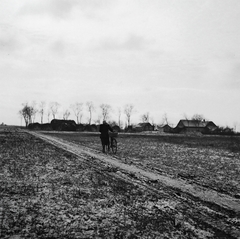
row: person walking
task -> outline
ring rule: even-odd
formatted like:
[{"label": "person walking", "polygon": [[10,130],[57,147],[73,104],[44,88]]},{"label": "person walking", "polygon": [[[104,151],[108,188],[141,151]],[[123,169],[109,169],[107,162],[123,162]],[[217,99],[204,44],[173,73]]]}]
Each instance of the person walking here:
[{"label": "person walking", "polygon": [[113,130],[109,124],[104,120],[103,119],[103,124],[100,125],[99,132],[101,133],[100,135],[102,146],[102,152],[105,153],[105,146],[109,147],[108,148],[108,152],[110,150],[109,137],[109,131],[113,132]]}]

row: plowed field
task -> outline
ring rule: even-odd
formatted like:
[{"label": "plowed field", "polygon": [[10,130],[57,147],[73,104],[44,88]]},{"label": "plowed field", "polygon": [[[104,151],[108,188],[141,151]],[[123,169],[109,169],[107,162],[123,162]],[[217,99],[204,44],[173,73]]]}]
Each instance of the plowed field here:
[{"label": "plowed field", "polygon": [[0,134],[0,238],[7,238],[238,238],[240,234],[239,165],[239,142],[234,139],[223,139],[228,141],[235,140],[228,145],[219,139],[178,138],[123,135],[118,138],[118,151],[116,155],[101,153],[101,149],[99,136],[95,134],[71,133],[48,133],[42,134],[9,128],[2,128]]}]

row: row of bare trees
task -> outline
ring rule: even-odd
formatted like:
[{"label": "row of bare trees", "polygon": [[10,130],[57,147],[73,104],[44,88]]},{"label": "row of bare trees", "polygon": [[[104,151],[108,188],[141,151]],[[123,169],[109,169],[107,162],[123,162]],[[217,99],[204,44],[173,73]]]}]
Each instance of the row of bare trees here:
[{"label": "row of bare trees", "polygon": [[[77,102],[75,104],[71,104],[69,108],[61,112],[61,117],[59,111],[61,105],[57,102],[52,102],[47,106],[46,101],[42,101],[38,104],[35,102],[22,104],[22,108],[19,112],[19,115],[24,119],[26,126],[30,123],[34,123],[37,114],[39,114],[42,125],[44,121],[44,116],[47,116],[47,122],[49,123],[51,118],[56,120],[56,117],[68,120],[71,114],[71,109],[76,119],[77,124],[81,124],[84,112],[88,114],[88,124],[92,124],[92,120],[93,112],[95,112],[97,108],[91,101],[84,103],[86,104]],[[115,124],[121,127],[121,119],[122,115],[125,115],[127,124],[126,123],[126,127],[131,125],[131,119],[132,115],[136,112],[133,104],[126,104],[123,108],[119,107],[114,111],[111,105],[107,104],[100,104],[99,107],[100,113],[94,123],[99,124],[103,120],[110,121],[112,112],[116,112],[118,117],[116,121],[111,121],[112,124]],[[205,120],[204,116],[200,114],[195,114],[189,118],[185,113],[183,117],[187,120],[193,120],[200,123]],[[150,115],[148,111],[140,116],[140,121],[145,123],[150,121]],[[163,114],[161,125],[171,125],[169,121],[166,113]],[[151,119],[153,125],[155,125],[153,119]]]},{"label": "row of bare trees", "polygon": [[[58,115],[59,118],[59,114],[60,104],[57,102],[52,102],[47,106],[46,101],[42,101],[37,105],[36,101],[31,104],[27,103],[22,104],[22,109],[18,111],[20,117],[24,119],[26,126],[30,123],[35,123],[36,114],[39,114],[42,125],[44,121],[44,116],[47,116],[47,122],[50,123],[50,117],[55,120]],[[84,104],[79,102],[70,105],[70,109],[71,109],[76,118],[77,124],[82,123],[82,119],[84,114],[85,109],[88,113],[89,117],[88,118],[88,124],[92,124],[92,117],[93,113],[96,109],[95,105],[90,100]],[[102,104],[99,106],[101,114],[97,116],[99,118],[94,122],[99,124],[101,120],[110,120],[110,116],[112,112],[114,112],[113,108],[108,104]],[[127,123],[129,126],[131,123],[131,117],[134,111],[134,107],[131,103],[124,106],[123,111],[126,117]],[[62,116],[60,118],[68,120],[71,113],[69,109],[64,110],[66,111],[61,112]],[[121,121],[122,111],[121,107],[117,108],[118,119],[116,124],[121,125]]]}]

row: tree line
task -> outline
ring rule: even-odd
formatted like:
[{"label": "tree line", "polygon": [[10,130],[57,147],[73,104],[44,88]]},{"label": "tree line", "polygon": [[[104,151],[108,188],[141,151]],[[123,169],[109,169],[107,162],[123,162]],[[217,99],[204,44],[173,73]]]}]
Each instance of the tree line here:
[{"label": "tree line", "polygon": [[[60,119],[69,120],[70,115],[74,115],[77,124],[82,124],[82,120],[84,115],[88,117],[87,124],[91,125],[93,121],[96,124],[100,124],[104,119],[113,125],[117,125],[121,128],[131,126],[131,120],[132,116],[136,111],[134,104],[127,104],[122,107],[119,107],[115,109],[109,104],[101,104],[97,107],[92,101],[85,102],[87,103],[77,102],[70,105],[68,109],[60,112],[60,107],[61,105],[57,102],[51,102],[47,105],[45,101],[41,101],[38,105],[35,101],[30,104],[28,103],[23,103],[21,108],[18,113],[22,120],[24,118],[26,128],[30,123],[34,123],[37,115],[41,116],[40,117],[40,123],[43,124],[45,117],[45,122],[50,123],[51,119]],[[191,117],[189,117],[185,114],[183,114],[183,118],[187,120],[193,120],[197,122],[201,122],[207,120],[204,116],[200,114],[195,114]],[[168,116],[165,112],[162,117],[161,122],[158,126],[168,125],[173,126],[169,121]],[[144,123],[150,122],[150,115],[148,111],[140,116],[140,121]],[[93,114],[97,109],[100,110],[100,113],[94,121],[93,120]],[[111,119],[111,115],[114,111],[115,115],[115,118],[117,114],[117,119],[113,120]],[[152,117],[151,120],[151,125],[156,126]],[[121,119],[125,116],[124,120]]]},{"label": "tree line", "polygon": [[[60,113],[59,110],[61,105],[57,102],[52,102],[47,106],[46,101],[41,101],[38,105],[35,101],[31,104],[27,103],[23,103],[21,108],[18,113],[20,117],[24,119],[26,127],[31,123],[34,123],[38,114],[42,125],[44,121],[44,116],[47,117],[47,121],[49,124],[50,119],[54,119],[58,118],[61,119],[68,120],[72,113],[75,117],[77,124],[81,124],[84,114],[88,114],[88,124],[91,125],[93,120],[93,112],[95,112],[97,108],[93,103],[94,102],[89,101],[85,103],[76,102],[76,103],[70,105],[69,109],[66,109]],[[123,114],[126,116],[127,124],[128,126],[131,125],[131,117],[134,112],[135,108],[133,104],[126,104],[123,108],[119,107],[116,111],[117,111],[117,120],[111,122],[114,123],[120,127],[122,124],[121,118]],[[114,111],[113,107],[108,104],[100,104],[99,107],[100,113],[94,123],[98,124],[103,120],[109,121],[111,119],[111,115]],[[145,121],[149,119],[149,113],[146,113],[144,117]]]}]

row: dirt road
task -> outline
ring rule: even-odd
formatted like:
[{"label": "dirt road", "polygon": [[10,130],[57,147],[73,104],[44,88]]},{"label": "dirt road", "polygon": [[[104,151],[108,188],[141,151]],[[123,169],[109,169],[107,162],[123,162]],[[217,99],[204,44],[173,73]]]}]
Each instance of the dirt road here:
[{"label": "dirt road", "polygon": [[234,198],[228,195],[219,193],[213,190],[205,188],[193,183],[188,183],[187,180],[176,179],[169,177],[138,167],[133,164],[124,163],[112,155],[103,154],[95,150],[72,143],[61,139],[35,132],[28,132],[31,134],[42,139],[75,155],[81,160],[86,159],[86,155],[92,159],[87,162],[92,165],[103,165],[99,170],[104,170],[114,176],[123,178],[149,190],[154,193],[163,192],[171,194],[173,199],[183,204],[183,213],[188,214],[194,220],[200,223],[202,223],[219,231],[219,235],[225,234],[225,238],[240,238],[240,227],[239,229],[240,221],[239,217],[240,215],[240,199]]}]

